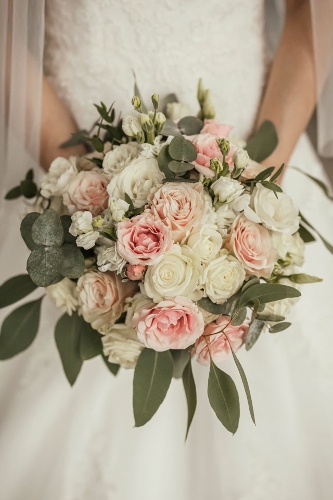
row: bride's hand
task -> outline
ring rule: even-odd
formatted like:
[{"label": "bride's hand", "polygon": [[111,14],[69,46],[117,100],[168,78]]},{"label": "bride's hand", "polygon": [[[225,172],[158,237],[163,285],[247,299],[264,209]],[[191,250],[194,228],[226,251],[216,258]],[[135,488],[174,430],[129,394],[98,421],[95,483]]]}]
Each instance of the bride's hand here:
[{"label": "bride's hand", "polygon": [[60,144],[66,141],[70,138],[72,133],[77,131],[77,127],[74,120],[65,106],[58,96],[47,78],[44,75],[43,80],[42,111],[41,116],[40,156],[40,163],[45,170],[48,170],[51,162],[58,156],[68,157],[72,155],[82,155],[87,151],[83,145],[65,148],[60,148]]}]

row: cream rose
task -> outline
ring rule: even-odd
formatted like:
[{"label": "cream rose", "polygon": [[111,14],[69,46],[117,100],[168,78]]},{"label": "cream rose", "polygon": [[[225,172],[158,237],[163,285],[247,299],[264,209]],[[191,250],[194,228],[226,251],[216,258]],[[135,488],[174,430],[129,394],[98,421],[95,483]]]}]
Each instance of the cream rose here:
[{"label": "cream rose", "polygon": [[158,188],[153,189],[148,199],[151,212],[162,221],[164,225],[168,227],[172,233],[172,237],[175,242],[182,242],[190,233],[200,223],[205,204],[203,192],[203,188],[201,183],[194,184],[180,183],[173,182],[167,183]]},{"label": "cream rose", "polygon": [[88,210],[95,216],[102,213],[108,206],[108,195],[107,191],[108,179],[101,169],[96,168],[90,171],[82,171],[72,179],[63,197],[63,201],[71,214],[78,210]]},{"label": "cream rose", "polygon": [[200,260],[196,254],[188,246],[184,245],[174,244],[169,252],[166,253],[158,264],[154,266],[149,266],[145,276],[144,287],[145,293],[157,303],[165,298],[169,298],[177,296],[186,296],[193,300],[199,300],[203,294],[197,289],[199,276],[201,272],[201,265]]},{"label": "cream rose", "polygon": [[244,186],[236,180],[228,177],[221,177],[211,185],[211,189],[212,189],[215,195],[218,202],[223,203],[230,203],[238,199],[243,192]]},{"label": "cream rose", "polygon": [[132,200],[135,208],[140,208],[146,204],[148,196],[152,188],[158,184],[161,184],[164,178],[164,174],[160,171],[156,158],[147,158],[141,155],[135,159],[120,172],[113,177],[110,182],[107,189],[109,194],[112,198],[125,200],[125,192]]},{"label": "cream rose", "polygon": [[299,223],[300,219],[299,215],[299,210],[291,198],[286,194],[282,192],[277,193],[277,197],[272,190],[266,188],[259,183],[258,183],[252,194],[249,206],[244,211],[245,216],[254,222],[261,223],[268,229],[281,232],[285,234],[294,234],[299,228]]},{"label": "cream rose", "polygon": [[123,170],[134,158],[136,158],[141,149],[140,144],[136,142],[131,142],[127,144],[122,144],[118,146],[114,146],[114,148],[105,155],[103,162],[103,169],[106,174],[111,177]]},{"label": "cream rose", "polygon": [[118,364],[122,367],[126,369],[134,368],[138,358],[144,346],[139,340],[134,329],[124,324],[115,324],[110,328],[101,330],[100,333],[104,334],[102,337],[103,351],[105,356],[107,356],[109,362]]},{"label": "cream rose", "polygon": [[46,198],[63,195],[66,191],[71,180],[78,174],[78,170],[76,164],[76,156],[72,156],[68,159],[61,157],[57,157],[51,164],[48,173],[44,175],[41,181],[41,195]]},{"label": "cream rose", "polygon": [[85,319],[93,328],[97,330],[106,325],[112,325],[117,320],[124,310],[126,296],[127,297],[134,294],[137,288],[133,282],[122,282],[120,277],[113,272],[107,272],[103,273],[96,270],[89,270],[84,275],[79,278],[77,285],[77,290],[79,299],[80,311]]},{"label": "cream rose", "polygon": [[65,277],[63,280],[58,283],[49,286],[45,288],[46,293],[59,309],[71,316],[73,312],[77,310],[79,304],[78,301],[78,295],[76,289],[76,283]]},{"label": "cream rose", "polygon": [[222,238],[221,234],[217,231],[217,227],[213,224],[204,224],[195,231],[191,233],[188,239],[186,244],[193,250],[200,260],[204,262],[208,262],[212,260],[218,253],[222,246]]},{"label": "cream rose", "polygon": [[204,266],[202,274],[200,277],[199,282],[208,297],[215,303],[222,304],[229,298],[235,294],[243,284],[246,274],[244,269],[238,260],[234,257],[228,254],[227,250],[222,250],[217,258],[213,260]]},{"label": "cream rose", "polygon": [[149,303],[151,303],[151,299],[145,295],[139,292],[132,297],[128,297],[125,301],[126,305],[126,314],[125,323],[128,327],[132,327],[132,322],[133,316],[137,310],[141,308],[143,306]]},{"label": "cream rose", "polygon": [[274,245],[278,253],[279,258],[285,261],[289,264],[293,264],[297,266],[301,266],[304,264],[304,260],[305,244],[298,232],[292,235],[277,232],[273,232],[272,235]]}]

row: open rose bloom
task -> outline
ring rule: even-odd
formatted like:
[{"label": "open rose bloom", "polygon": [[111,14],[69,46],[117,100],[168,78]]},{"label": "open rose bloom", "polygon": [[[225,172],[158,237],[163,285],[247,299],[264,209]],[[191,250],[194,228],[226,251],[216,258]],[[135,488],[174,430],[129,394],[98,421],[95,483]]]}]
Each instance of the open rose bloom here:
[{"label": "open rose bloom", "polygon": [[[73,385],[85,359],[100,355],[114,374],[120,367],[134,370],[134,417],[138,426],[149,420],[163,400],[173,375],[182,377],[188,401],[194,398],[195,384],[192,371],[192,363],[210,366],[208,389],[209,400],[217,416],[229,431],[235,432],[238,424],[238,396],[235,384],[223,371],[223,363],[227,358],[234,359],[242,371],[235,353],[251,349],[262,332],[284,330],[291,324],[284,318],[299,295],[299,283],[319,281],[298,271],[304,260],[304,226],[301,233],[299,211],[293,201],[277,184],[273,169],[265,169],[240,146],[241,140],[229,137],[232,127],[212,118],[212,106],[200,83],[198,96],[200,105],[199,116],[186,116],[172,123],[158,109],[158,94],[152,96],[153,109],[143,114],[139,95],[133,98],[134,113],[125,117],[123,122],[113,123],[116,115],[100,105],[101,122],[108,133],[104,139],[98,127],[87,140],[98,149],[81,158],[56,158],[42,180],[35,204],[21,224],[22,235],[31,252],[27,265],[28,274],[22,283],[24,290],[45,287],[49,298],[65,313],[56,326],[56,341],[67,377]],[[224,384],[228,384],[225,395],[228,412],[220,405]],[[23,349],[11,345],[8,351],[12,356]],[[246,386],[247,396],[251,407],[251,396]],[[203,118],[209,108],[209,119]]]}]

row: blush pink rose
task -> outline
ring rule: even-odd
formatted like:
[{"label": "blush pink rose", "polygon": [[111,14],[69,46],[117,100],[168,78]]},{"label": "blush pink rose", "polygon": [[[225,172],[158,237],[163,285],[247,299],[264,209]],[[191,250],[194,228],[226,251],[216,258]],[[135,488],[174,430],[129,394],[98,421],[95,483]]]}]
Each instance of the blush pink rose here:
[{"label": "blush pink rose", "polygon": [[228,238],[224,245],[242,264],[248,274],[260,277],[269,278],[271,274],[278,257],[273,241],[267,229],[260,225],[247,219],[244,215],[240,214],[236,218],[231,226]]},{"label": "blush pink rose", "polygon": [[145,305],[136,311],[133,317],[132,323],[139,339],[145,346],[160,352],[172,349],[184,349],[195,343],[198,338],[204,332],[204,322],[202,314],[194,303],[186,297],[178,296],[171,300],[165,300],[157,304],[151,302]]},{"label": "blush pink rose", "polygon": [[[207,133],[201,133],[191,139],[195,147],[197,152],[197,157],[193,164],[195,165],[195,169],[206,177],[214,177],[215,173],[210,168],[210,159],[217,158],[222,160],[223,156],[217,144],[216,140],[217,136]],[[231,143],[230,146],[230,150],[226,158],[226,161],[232,168],[233,166],[232,156],[236,149]]]},{"label": "blush pink rose", "polygon": [[97,330],[106,325],[112,326],[122,313],[124,309],[126,298],[134,295],[137,290],[137,284],[130,282],[122,282],[121,277],[114,272],[102,272],[95,270],[90,270],[80,277],[77,284],[77,288],[80,310],[84,318],[93,328]]},{"label": "blush pink rose", "polygon": [[[225,327],[224,333],[228,336],[232,349],[236,352],[244,344],[249,328],[249,321],[247,318],[242,324],[237,326],[229,325],[226,327],[230,320],[230,316],[219,316],[214,322],[206,326],[203,335],[197,341],[195,345],[194,351],[197,356],[197,360],[200,364],[207,365],[210,363],[210,352],[214,363],[219,363],[227,358],[231,351],[230,346],[226,337],[222,331]],[[209,345],[209,350],[208,348],[207,341]]]},{"label": "blush pink rose", "polygon": [[126,271],[126,275],[130,280],[134,281],[138,281],[143,279],[147,266],[146,266],[139,264],[134,264],[136,265],[129,264],[127,267]]},{"label": "blush pink rose", "polygon": [[88,210],[95,216],[103,212],[108,206],[108,200],[107,185],[109,184],[109,180],[103,172],[98,170],[92,170],[90,171],[82,171],[76,175],[70,183],[66,192],[63,197],[63,201],[71,214],[78,210]]},{"label": "blush pink rose", "polygon": [[193,228],[197,227],[201,220],[204,209],[204,203],[203,188],[201,183],[194,184],[180,183],[173,182],[164,184],[151,193],[148,200],[152,214],[159,218],[168,229],[171,230],[174,242],[182,242],[190,233]]},{"label": "blush pink rose", "polygon": [[118,224],[117,231],[117,251],[123,258],[131,264],[152,265],[157,264],[161,259],[164,253],[171,249],[172,243],[172,238],[170,233],[162,221],[155,217],[149,212],[145,212],[131,219],[126,219]]},{"label": "blush pink rose", "polygon": [[219,138],[228,137],[229,134],[233,127],[229,125],[225,124],[221,124],[215,120],[213,119],[205,119],[204,122],[204,126],[200,132],[200,134],[202,134],[207,133]]}]

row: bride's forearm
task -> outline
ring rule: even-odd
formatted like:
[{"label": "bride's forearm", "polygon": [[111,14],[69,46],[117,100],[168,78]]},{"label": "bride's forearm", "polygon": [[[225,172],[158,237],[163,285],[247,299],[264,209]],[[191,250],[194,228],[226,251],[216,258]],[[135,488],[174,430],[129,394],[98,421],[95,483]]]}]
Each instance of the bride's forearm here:
[{"label": "bride's forearm", "polygon": [[275,125],[277,129],[279,140],[278,146],[272,155],[263,162],[265,165],[278,167],[283,163],[287,162],[301,134],[306,128],[315,106],[316,100],[315,71],[312,38],[310,0],[288,0],[285,25],[281,39],[274,60],[258,118],[258,125],[265,120],[271,120]]},{"label": "bride's forearm", "polygon": [[84,146],[80,146],[65,148],[60,148],[60,144],[68,140],[73,132],[77,131],[77,127],[73,119],[68,110],[58,96],[46,77],[44,75],[43,80],[42,111],[41,116],[40,163],[45,170],[48,169],[52,160],[58,156],[68,157],[71,155],[82,155],[86,151]]}]

